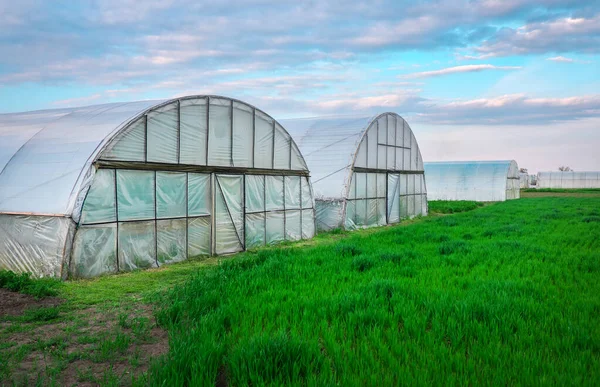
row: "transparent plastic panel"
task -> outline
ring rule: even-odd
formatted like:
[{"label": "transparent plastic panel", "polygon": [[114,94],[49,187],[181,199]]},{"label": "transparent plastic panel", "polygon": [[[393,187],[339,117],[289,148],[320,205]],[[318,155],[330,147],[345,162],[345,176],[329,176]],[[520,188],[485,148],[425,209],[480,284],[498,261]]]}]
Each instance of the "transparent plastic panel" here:
[{"label": "transparent plastic panel", "polygon": [[390,145],[395,145],[396,143],[396,129],[395,131],[396,123],[396,118],[394,115],[388,114],[383,118],[387,119],[387,144]]},{"label": "transparent plastic panel", "polygon": [[366,141],[363,141],[359,146],[357,152],[354,166],[357,167],[367,168],[367,150]]},{"label": "transparent plastic panel", "polygon": [[157,220],[157,259],[159,266],[168,263],[179,262],[186,259],[186,247],[187,243],[186,236],[187,219],[172,219],[170,220]]},{"label": "transparent plastic panel", "polygon": [[266,176],[265,196],[266,196],[266,211],[279,210],[283,210],[284,208],[283,198],[284,192],[283,193],[284,187],[283,176]]},{"label": "transparent plastic panel", "polygon": [[72,253],[71,270],[72,274],[77,278],[86,278],[95,277],[107,273],[113,273],[117,272],[117,226],[115,222],[111,224],[86,226],[79,227],[75,235]]},{"label": "transparent plastic panel", "polygon": [[306,165],[296,144],[292,141],[291,144],[291,169],[294,170],[304,170],[304,171],[308,170]]},{"label": "transparent plastic panel", "polygon": [[209,110],[209,151],[208,164],[215,166],[231,166],[231,155],[232,148],[231,127],[232,123],[231,118],[231,107],[228,105],[222,105],[219,101],[211,99]]},{"label": "transparent plastic panel", "polygon": [[269,118],[261,112],[256,111],[255,124],[255,143],[254,166],[256,168],[260,168],[273,169],[273,120]]},{"label": "transparent plastic panel", "polygon": [[400,215],[401,219],[405,219],[409,216],[408,213],[408,197],[410,196],[400,196]]},{"label": "transparent plastic panel", "polygon": [[377,153],[378,148],[377,141],[377,131],[376,126],[371,126],[367,133],[367,158],[368,168],[377,168],[377,162],[378,158]]},{"label": "transparent plastic panel", "polygon": [[410,194],[414,194],[416,193],[415,184],[416,179],[416,175],[412,174],[408,175],[407,174],[408,182],[407,193]]},{"label": "transparent plastic panel", "polygon": [[421,213],[424,217],[425,216],[428,214],[428,208],[427,195],[423,194],[425,195],[421,195],[421,202],[422,204]]},{"label": "transparent plastic panel", "polygon": [[414,215],[417,216],[421,215],[422,207],[421,196],[420,194],[418,195],[414,195]]},{"label": "transparent plastic panel", "polygon": [[206,256],[211,254],[211,226],[210,217],[201,217],[199,218],[188,218],[188,255],[190,258],[200,256]]},{"label": "transparent plastic panel", "polygon": [[284,211],[280,212],[274,212],[266,213],[266,224],[267,240],[267,244],[276,243],[285,240],[284,229]]},{"label": "transparent plastic panel", "polygon": [[411,169],[411,163],[410,158],[411,160],[412,153],[411,149],[403,149],[403,170],[408,171],[412,170]]},{"label": "transparent plastic panel", "polygon": [[366,198],[367,196],[367,174],[365,173],[354,173],[353,176],[354,181],[355,179],[356,198]]},{"label": "transparent plastic panel", "polygon": [[300,197],[300,193],[301,187],[300,188],[301,176],[285,176],[285,209],[301,209]]},{"label": "transparent plastic panel", "polygon": [[171,163],[174,164],[178,163],[178,120],[178,103],[173,103],[154,110],[148,113],[147,144],[147,162]]},{"label": "transparent plastic panel", "polygon": [[244,197],[243,186],[243,175],[216,175],[218,184],[224,199],[231,218],[236,228],[240,241],[243,241],[244,220],[243,217],[243,201]]},{"label": "transparent plastic panel", "polygon": [[[229,208],[228,203],[225,197],[227,196],[231,201],[234,189],[231,186],[232,180],[225,178],[221,179],[218,175],[216,179],[219,184],[215,187],[216,198],[215,196],[216,238],[216,243],[215,250],[217,254],[231,253],[243,250],[242,239],[243,235],[239,234],[236,225],[235,220],[241,218],[241,203],[237,202],[234,199],[232,205],[234,207],[238,204],[240,208],[238,208],[236,213],[234,208]],[[241,193],[238,198],[241,200]],[[239,187],[241,192],[241,183]]]},{"label": "transparent plastic panel", "polygon": [[356,200],[354,201],[355,205],[355,222],[357,226],[363,226],[368,224],[368,204],[367,200],[362,199],[364,200]]},{"label": "transparent plastic panel", "polygon": [[118,263],[120,271],[128,271],[153,267],[156,267],[156,246],[155,225],[154,221],[144,221],[142,222],[133,222],[119,223],[118,230],[118,244],[119,248],[118,255]]},{"label": "transparent plastic panel", "polygon": [[408,175],[404,174],[400,174],[399,178],[400,190],[400,195],[406,195],[409,193],[408,190]]},{"label": "transparent plastic panel", "polygon": [[157,218],[163,218],[186,217],[186,200],[187,178],[186,173],[168,172],[157,171],[156,174],[156,191]]},{"label": "transparent plastic panel", "polygon": [[350,186],[348,193],[348,198],[350,199],[354,199],[357,197],[356,186],[356,173],[352,173],[351,175],[351,179]]},{"label": "transparent plastic panel", "polygon": [[266,245],[265,244],[265,213],[257,213],[255,214],[246,214],[246,248],[252,248]]},{"label": "transparent plastic panel", "polygon": [[413,147],[412,146],[411,137],[411,130],[409,126],[410,125],[405,124],[404,127],[403,133],[404,147],[409,148]]},{"label": "transparent plastic panel", "polygon": [[[342,227],[342,214],[343,206],[342,201],[325,201],[315,200],[316,212],[316,222],[318,230],[325,231],[336,229]],[[348,201],[349,204],[354,202]]]},{"label": "transparent plastic panel", "polygon": [[418,167],[418,159],[419,153],[416,141],[414,137],[411,132],[411,140],[412,144],[411,151],[411,170],[415,171],[418,170],[417,165]]},{"label": "transparent plastic panel", "polygon": [[399,183],[400,179],[398,174],[388,174],[388,181],[387,185],[388,189],[387,196],[387,205],[388,219],[389,223],[398,223],[400,219],[399,202]]},{"label": "transparent plastic panel", "polygon": [[113,146],[102,154],[101,159],[112,160],[141,161],[145,161],[145,118],[143,117],[132,124],[127,131],[117,137]]},{"label": "transparent plastic panel", "polygon": [[[344,224],[346,230],[352,230],[356,229],[356,200],[348,200],[346,203],[346,210]],[[319,230],[321,230],[319,219],[319,208],[317,205],[317,225]]]},{"label": "transparent plastic panel", "polygon": [[413,217],[415,214],[415,196],[413,195],[408,195],[407,198],[407,212],[409,217]]},{"label": "transparent plastic panel", "polygon": [[377,174],[373,173],[368,173],[366,174],[367,182],[367,197],[372,198],[378,197],[377,196]]},{"label": "transparent plastic panel", "polygon": [[265,211],[265,196],[265,176],[259,175],[245,175],[245,204],[247,213]]},{"label": "transparent plastic panel", "polygon": [[388,147],[384,145],[378,145],[377,151],[378,153],[377,168],[380,169],[386,169],[387,167],[387,153]]},{"label": "transparent plastic panel", "polygon": [[100,169],[95,172],[92,184],[86,196],[81,217],[81,224],[97,223],[104,222],[112,222],[116,221],[115,177],[115,171],[110,169]]},{"label": "transparent plastic panel", "polygon": [[387,194],[386,189],[386,174],[376,174],[377,190],[376,190],[377,195],[376,196],[381,198],[386,197]]},{"label": "transparent plastic panel", "polygon": [[377,225],[382,226],[387,224],[386,211],[386,199],[376,199],[377,201]]},{"label": "transparent plastic panel", "polygon": [[204,174],[188,173],[188,216],[192,217],[193,216],[210,215],[211,211],[210,175],[208,174]]},{"label": "transparent plastic panel", "polygon": [[309,209],[307,210],[302,210],[302,239],[308,239],[313,238],[315,234],[315,228],[314,209]]},{"label": "transparent plastic panel", "polygon": [[275,124],[274,159],[274,169],[290,169],[290,143],[291,141],[289,136],[281,126],[277,123]]},{"label": "transparent plastic panel", "polygon": [[379,212],[377,207],[378,203],[377,199],[368,199],[367,202],[367,210],[368,212],[367,217],[367,221],[366,225],[370,226],[374,226],[378,225],[379,221],[378,220],[378,216]]},{"label": "transparent plastic panel", "polygon": [[396,156],[395,161],[395,166],[394,170],[402,171],[404,168],[403,164],[404,152],[404,148],[395,148],[395,152]]},{"label": "transparent plastic panel", "polygon": [[309,181],[307,177],[302,177],[301,180],[302,188],[301,186],[302,192],[302,208],[312,208],[313,206],[313,200]]},{"label": "transparent plastic panel", "polygon": [[396,165],[396,148],[389,146],[387,148],[387,161],[386,168],[389,170],[394,170]]},{"label": "transparent plastic panel", "polygon": [[396,121],[396,141],[395,145],[398,146],[404,146],[404,120],[401,118],[397,118]]},{"label": "transparent plastic panel", "polygon": [[237,167],[252,167],[253,149],[253,109],[247,105],[236,102],[234,102],[233,115],[233,164]]},{"label": "transparent plastic panel", "polygon": [[180,164],[206,165],[207,115],[207,105],[206,98],[201,99],[186,99],[181,101],[180,106],[180,134],[181,138],[180,143]]},{"label": "transparent plastic panel", "polygon": [[302,216],[301,211],[297,210],[293,210],[289,211],[285,211],[285,226],[286,240],[291,240],[293,241],[302,239],[302,235],[301,216]]},{"label": "transparent plastic panel", "polygon": [[155,188],[155,172],[149,171],[117,170],[117,195],[118,217],[119,221],[132,220],[155,219],[155,196],[154,192]]}]

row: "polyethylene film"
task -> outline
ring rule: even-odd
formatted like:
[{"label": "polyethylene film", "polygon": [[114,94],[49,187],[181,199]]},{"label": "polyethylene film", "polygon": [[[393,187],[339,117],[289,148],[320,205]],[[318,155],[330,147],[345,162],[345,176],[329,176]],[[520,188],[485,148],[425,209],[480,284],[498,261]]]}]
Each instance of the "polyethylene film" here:
[{"label": "polyethylene film", "polygon": [[246,248],[252,248],[266,245],[265,244],[265,213],[257,213],[255,214],[246,214]]},{"label": "polyethylene film", "polygon": [[211,198],[210,187],[210,174],[204,174],[188,173],[188,216],[192,217],[193,216],[210,215]]},{"label": "polyethylene film", "polygon": [[117,195],[118,217],[119,221],[151,219],[155,218],[155,211],[154,184],[155,172],[149,171],[117,170]]},{"label": "polyethylene film", "polygon": [[210,255],[211,239],[211,228],[210,217],[202,217],[198,218],[188,218],[188,257],[193,257]]},{"label": "polyethylene film", "polygon": [[186,173],[168,172],[156,172],[156,204],[157,218],[163,218],[186,217],[186,186],[187,178]]},{"label": "polyethylene film", "polygon": [[172,163],[174,164],[178,163],[178,132],[177,128],[178,124],[178,103],[173,103],[157,109],[148,114],[147,129],[147,161],[152,162]]},{"label": "polyethylene film", "polygon": [[93,182],[89,190],[84,203],[81,220],[82,224],[110,222],[116,221],[115,182],[115,170],[98,169],[94,176]]},{"label": "polyethylene film", "polygon": [[93,225],[83,226],[78,229],[74,239],[71,264],[71,274],[77,278],[86,278],[95,277],[107,273],[113,273],[117,272],[117,227],[116,223],[102,225]]},{"label": "polyethylene film", "polygon": [[[317,222],[317,227],[319,231],[327,231],[339,228],[341,227],[343,206],[342,201],[321,201],[317,200],[315,203],[316,216]],[[353,201],[348,201],[347,210],[351,207],[353,208]]]},{"label": "polyethylene film", "polygon": [[145,123],[145,118],[141,117],[124,132],[115,139],[112,147],[103,153],[102,158],[109,160],[124,160],[145,162],[146,158],[146,146]]},{"label": "polyethylene film", "polygon": [[37,276],[47,276],[60,278],[66,245],[72,242],[67,238],[75,225],[69,218],[63,217],[30,216],[10,215],[0,214],[0,269],[5,269],[17,272],[30,272]]},{"label": "polyethylene film", "polygon": [[168,263],[179,262],[186,259],[186,235],[187,219],[173,219],[171,220],[157,220],[156,224],[157,230],[157,259],[159,266]]},{"label": "polyethylene film", "polygon": [[314,209],[307,209],[302,211],[302,239],[308,239],[313,238],[315,234],[315,228]]},{"label": "polyethylene film", "polygon": [[252,153],[253,149],[252,145],[253,139],[253,112],[251,108],[246,105],[234,102],[233,115],[233,164],[237,167],[252,167],[253,157]]},{"label": "polyethylene film", "polygon": [[156,246],[155,221],[142,221],[140,222],[127,222],[119,223],[118,238],[119,249],[118,254],[118,263],[120,271],[127,271],[152,267],[156,267]]},{"label": "polyethylene film", "polygon": [[207,107],[206,98],[200,99],[190,99],[181,101],[180,110],[180,162],[183,164],[206,165],[206,152],[207,146],[206,142],[207,136]]},{"label": "polyethylene film", "polygon": [[265,188],[266,206],[266,211],[279,210],[284,210],[284,187],[283,176],[266,176]]},{"label": "polyethylene film", "polygon": [[259,175],[247,175],[245,178],[245,199],[246,211],[247,213],[254,212],[265,211],[265,176]]},{"label": "polyethylene film", "polygon": [[285,211],[285,231],[286,235],[285,239],[295,241],[293,240],[298,240],[302,239],[302,228],[301,223],[302,219],[301,218],[302,216],[301,211],[292,210],[294,211]]},{"label": "polyethylene film", "polygon": [[257,111],[255,118],[255,151],[254,168],[273,168],[273,135],[274,131],[273,126],[273,121],[263,114]]},{"label": "polyethylene film", "polygon": [[300,199],[301,191],[300,187],[301,181],[301,176],[285,176],[285,209],[300,209],[301,207]]},{"label": "polyethylene film", "polygon": [[222,166],[231,166],[232,157],[231,148],[232,143],[231,132],[232,128],[231,113],[231,106],[215,104],[215,102],[212,98],[209,109],[209,158],[208,156],[209,165]]},{"label": "polyethylene film", "polygon": [[285,228],[284,219],[284,212],[267,212],[266,215],[266,221],[267,243],[269,244],[276,243],[284,240],[285,238],[284,232]]}]

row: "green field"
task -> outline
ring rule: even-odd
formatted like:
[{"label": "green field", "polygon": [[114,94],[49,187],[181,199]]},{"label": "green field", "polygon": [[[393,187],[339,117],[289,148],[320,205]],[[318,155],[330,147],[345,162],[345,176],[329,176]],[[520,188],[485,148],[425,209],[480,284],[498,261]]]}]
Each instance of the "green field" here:
[{"label": "green field", "polygon": [[[65,374],[82,365],[89,367],[73,376],[73,380],[118,385],[262,385],[267,384],[318,385],[481,384],[492,385],[523,384],[596,385],[600,377],[600,195],[596,197],[554,197],[530,198],[487,205],[429,203],[433,215],[394,226],[348,233],[323,234],[310,241],[252,251],[221,260],[194,261],[155,270],[66,283],[58,291],[68,301],[56,307],[58,316],[17,316],[0,321],[1,378],[22,383],[22,362],[37,353],[51,359],[34,372],[40,384],[65,384]],[[62,345],[30,345],[25,348],[10,335],[42,328],[48,330],[48,324],[67,326]],[[143,358],[144,346],[157,345],[159,332],[168,332],[168,347],[155,360]],[[110,329],[93,334],[89,315],[103,315]],[[90,342],[84,351],[74,344],[80,341]],[[133,347],[143,351],[131,361]]]}]

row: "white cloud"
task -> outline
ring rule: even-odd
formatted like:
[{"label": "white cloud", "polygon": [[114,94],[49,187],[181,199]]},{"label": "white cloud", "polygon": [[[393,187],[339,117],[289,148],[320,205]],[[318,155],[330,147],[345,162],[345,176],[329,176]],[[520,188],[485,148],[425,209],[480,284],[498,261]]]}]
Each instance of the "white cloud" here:
[{"label": "white cloud", "polygon": [[518,70],[522,68],[519,66],[497,66],[489,64],[482,64],[478,65],[464,65],[451,67],[438,70],[419,72],[403,75],[400,77],[409,79],[416,78],[423,78],[447,75],[452,74],[472,72],[478,72],[486,70],[501,70],[505,71]]}]

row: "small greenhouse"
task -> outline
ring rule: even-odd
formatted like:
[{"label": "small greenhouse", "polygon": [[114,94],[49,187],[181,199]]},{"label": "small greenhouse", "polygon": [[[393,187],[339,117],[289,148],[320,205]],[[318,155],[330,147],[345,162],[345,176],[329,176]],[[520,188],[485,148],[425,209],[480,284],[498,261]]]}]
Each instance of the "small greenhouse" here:
[{"label": "small greenhouse", "polygon": [[396,223],[402,219],[427,214],[427,199],[422,157],[415,137],[408,123],[396,113],[385,113],[375,117],[329,117],[282,120],[303,154],[310,170],[315,202],[317,230],[348,229]]},{"label": "small greenhouse", "polygon": [[425,174],[427,182],[429,200],[451,200],[492,201],[502,201],[520,198],[520,184],[519,169],[515,160],[510,161],[476,161],[428,162],[424,164]]},{"label": "small greenhouse", "polygon": [[106,273],[153,267],[197,256],[225,254],[280,241],[311,238],[315,231],[313,200],[306,163],[291,137],[279,123],[261,110],[240,101],[216,96],[191,96],[172,100],[117,103],[69,109],[50,110],[0,115],[0,268],[42,276],[67,277],[91,277]]},{"label": "small greenhouse", "polygon": [[530,184],[530,178],[527,172],[521,172],[520,171],[519,176],[520,182],[519,180],[520,185],[520,189],[524,189],[529,188]]},{"label": "small greenhouse", "polygon": [[600,172],[566,172],[559,171],[555,172],[539,172],[537,175],[537,188],[552,188],[567,189],[590,188],[600,188]]}]

